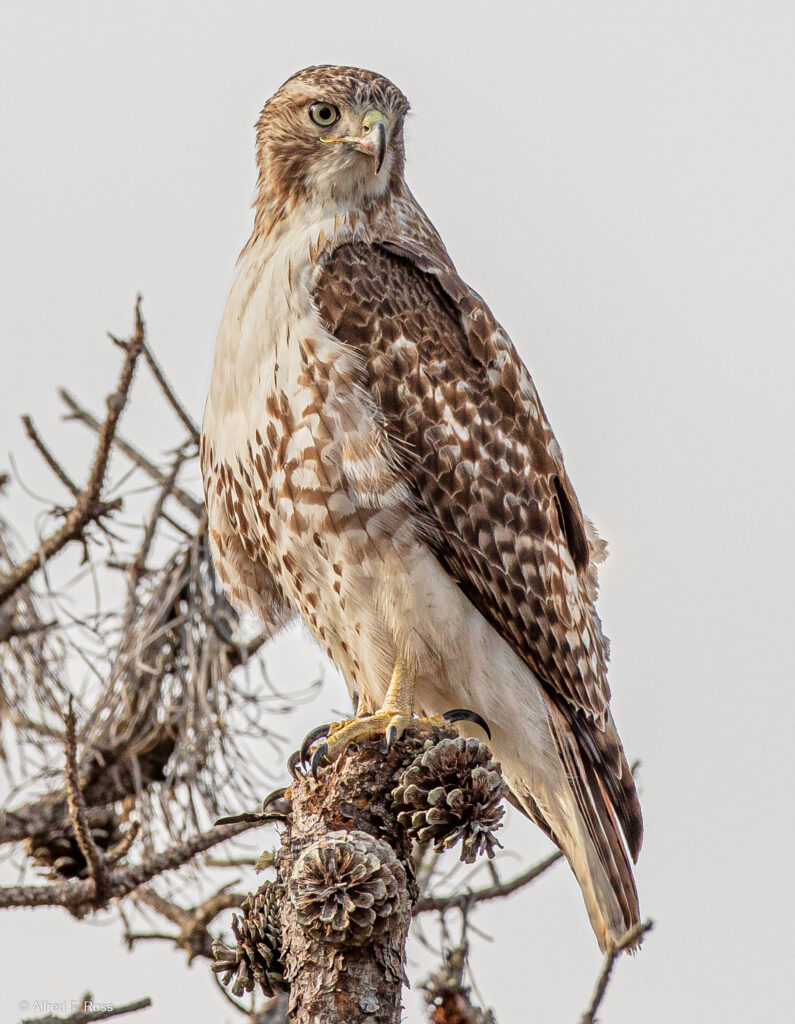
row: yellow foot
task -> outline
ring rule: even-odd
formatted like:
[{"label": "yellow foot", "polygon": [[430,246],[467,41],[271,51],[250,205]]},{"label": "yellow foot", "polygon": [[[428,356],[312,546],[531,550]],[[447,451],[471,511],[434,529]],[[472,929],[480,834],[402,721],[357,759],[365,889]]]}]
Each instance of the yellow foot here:
[{"label": "yellow foot", "polygon": [[[383,709],[373,714],[333,723],[328,727],[325,740],[316,747],[311,757],[311,771],[316,780],[319,765],[323,761],[333,762],[339,758],[351,744],[385,736],[387,753],[408,728],[430,733],[449,724],[464,720],[471,721],[480,726],[491,739],[490,731],[484,719],[475,712],[459,709],[434,717],[416,717],[409,713],[387,709]],[[305,742],[301,752],[305,761],[309,745]],[[315,730],[315,735],[310,734],[311,742],[320,738]]]}]

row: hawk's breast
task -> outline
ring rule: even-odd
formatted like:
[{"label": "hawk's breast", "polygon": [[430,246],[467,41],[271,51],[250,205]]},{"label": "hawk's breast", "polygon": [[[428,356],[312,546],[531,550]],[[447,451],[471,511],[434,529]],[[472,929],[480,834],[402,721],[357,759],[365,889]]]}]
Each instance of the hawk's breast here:
[{"label": "hawk's breast", "polygon": [[325,331],[312,304],[311,290],[316,268],[312,258],[322,228],[285,235],[269,252],[251,252],[244,258],[219,330],[210,390],[204,416],[202,461],[211,541],[219,574],[230,598],[264,615],[249,580],[263,566],[286,601],[295,607],[353,687],[358,688],[362,676],[389,677],[394,650],[373,608],[378,599],[374,590],[386,576],[395,576],[416,546],[409,491],[381,425],[379,411],[361,384],[361,364],[356,354]]}]

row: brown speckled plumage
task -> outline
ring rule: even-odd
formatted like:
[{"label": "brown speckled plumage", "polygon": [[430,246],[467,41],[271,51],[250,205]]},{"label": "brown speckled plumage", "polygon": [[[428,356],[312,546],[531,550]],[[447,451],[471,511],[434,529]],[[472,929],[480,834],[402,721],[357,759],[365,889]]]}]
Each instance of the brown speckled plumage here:
[{"label": "brown speckled plumage", "polygon": [[[379,709],[396,658],[417,665],[416,707],[429,713],[469,705],[490,720],[507,780],[523,807],[565,851],[580,882],[600,944],[606,948],[638,919],[637,896],[619,825],[633,858],[641,847],[642,823],[635,787],[608,707],[607,646],[594,605],[604,544],[584,517],[529,373],[484,301],[458,277],[442,241],[404,182],[403,121],[408,105],[401,92],[380,76],[355,69],[313,68],[292,77],[265,106],[257,131],[260,170],[255,223],[222,323],[203,429],[202,460],[213,548],[220,577],[231,598],[276,627],[298,612],[338,667],[366,713]],[[383,113],[388,133],[387,158],[376,174],[364,148],[338,144],[306,115],[319,99],[340,108],[338,134],[357,132],[368,109]]]},{"label": "brown speckled plumage", "polygon": [[[602,552],[591,549],[583,516],[531,378],[514,349],[482,301],[467,290],[465,312],[455,300],[465,289],[449,272],[440,276],[418,269],[414,260],[377,245],[350,244],[338,247],[324,262],[314,295],[328,329],[366,355],[366,385],[378,400],[388,436],[400,440],[418,509],[430,527],[429,540],[442,564],[478,609],[521,655],[571,725],[580,755],[600,765],[634,856],[639,851],[642,829],[634,784],[608,710],[607,645],[594,604],[597,581],[590,562]],[[462,325],[468,319],[488,326],[473,341]]]}]

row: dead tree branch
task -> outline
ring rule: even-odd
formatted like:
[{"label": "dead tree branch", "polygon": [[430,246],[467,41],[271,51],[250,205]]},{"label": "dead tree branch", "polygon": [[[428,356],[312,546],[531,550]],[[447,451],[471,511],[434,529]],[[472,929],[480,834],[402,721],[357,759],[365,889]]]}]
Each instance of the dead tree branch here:
[{"label": "dead tree branch", "polygon": [[56,884],[0,887],[0,909],[15,907],[63,906],[77,917],[104,908],[110,900],[124,896],[163,873],[174,870],[190,862],[198,855],[219,844],[244,833],[256,826],[250,823],[242,823],[215,827],[159,854],[145,859],[138,864],[110,874],[103,898],[98,897],[96,884],[93,878],[79,881],[67,881]]},{"label": "dead tree branch", "polygon": [[92,1022],[110,1019],[151,1007],[152,1003],[151,998],[147,997],[131,1003],[106,1009],[85,1011],[78,1011],[66,1017],[54,1016],[50,1015],[37,1018],[24,1018],[20,1024],[88,1024]]},{"label": "dead tree branch", "polygon": [[0,605],[23,584],[45,563],[70,542],[82,538],[87,526],[121,507],[120,500],[102,501],[101,496],[116,428],[128,397],[137,361],[144,342],[145,326],[141,315],[139,298],[136,305],[134,334],[124,345],[125,355],[116,390],[107,400],[107,415],[98,432],[98,443],[86,486],[66,515],[60,528],[44,540],[37,550],[0,580]]},{"label": "dead tree branch", "polygon": [[137,941],[156,938],[168,940],[177,947],[186,950],[189,964],[197,957],[212,958],[212,947],[213,939],[208,930],[211,923],[222,911],[239,908],[245,898],[245,894],[221,890],[193,908],[184,908],[160,895],[149,886],[139,890],[135,895],[136,902],[143,904],[178,927],[178,933],[137,933],[127,930],[125,940],[131,949]]},{"label": "dead tree branch", "polygon": [[55,475],[72,495],[73,497],[78,498],[81,490],[71,479],[52,453],[39,434],[32,419],[28,414],[22,417],[22,422],[28,437],[37,449]]},{"label": "dead tree branch", "polygon": [[596,1014],[606,993],[616,961],[623,951],[637,946],[645,934],[652,930],[654,923],[651,919],[636,925],[626,933],[615,949],[606,954],[600,974],[597,980],[589,1006],[580,1019],[580,1024],[597,1024]]},{"label": "dead tree branch", "polygon": [[481,902],[510,895],[533,882],[561,859],[563,855],[560,851],[556,851],[543,860],[507,882],[499,883],[477,890],[469,890],[446,897],[437,897],[429,896],[423,897],[416,902],[412,910],[413,916],[430,911],[443,912],[454,908],[465,910],[474,905]]},{"label": "dead tree branch", "polygon": [[66,722],[66,768],[65,773],[67,801],[74,835],[88,867],[89,878],[94,882],[94,899],[99,903],[103,902],[110,883],[110,877],[107,864],[102,853],[97,846],[91,834],[86,806],[80,786],[77,762],[77,748],[75,718],[72,699],[70,698]]},{"label": "dead tree branch", "polygon": [[144,341],[143,355],[153,375],[160,386],[167,401],[187,430],[192,441],[198,445],[200,437],[198,426],[187,411],[169,383],[160,365],[148,343]]},{"label": "dead tree branch", "polygon": [[[134,445],[121,436],[115,436],[112,444],[138,467],[144,471],[154,482],[161,486],[165,484],[168,478],[168,473],[162,470]],[[59,396],[70,411],[69,418],[82,423],[93,431],[99,433],[103,424],[69,392],[62,387],[58,392]],[[202,517],[204,509],[203,503],[199,501],[182,489],[175,487],[172,493],[174,499],[183,507],[198,519]]]}]

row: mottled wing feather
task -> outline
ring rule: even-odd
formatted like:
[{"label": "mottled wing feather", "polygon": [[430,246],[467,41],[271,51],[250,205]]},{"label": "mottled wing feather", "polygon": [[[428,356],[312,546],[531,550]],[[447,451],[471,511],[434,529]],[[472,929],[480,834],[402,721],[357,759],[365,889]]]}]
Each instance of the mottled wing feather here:
[{"label": "mottled wing feather", "polygon": [[550,689],[597,719],[605,715],[609,693],[606,677],[606,652],[599,621],[581,578],[589,561],[583,518],[531,379],[511,346],[488,360],[474,355],[457,313],[435,278],[377,246],[353,244],[339,247],[326,262],[314,292],[320,313],[333,333],[365,354],[369,385],[385,417],[386,430],[414,455],[408,468],[423,505],[438,528],[434,539],[447,567],[479,608],[487,601],[500,631]]},{"label": "mottled wing feather", "polygon": [[530,375],[482,299],[461,281],[450,267],[401,240],[382,244],[350,243],[324,255],[313,296],[325,326],[340,340],[354,347],[366,361],[366,384],[383,412],[385,429],[401,452],[409,452],[406,468],[428,536],[442,564],[473,603],[524,660],[563,714],[587,763],[604,767],[604,781],[634,856],[640,844],[640,812],[631,777],[608,710],[607,645],[593,604],[595,576],[585,521]]}]

